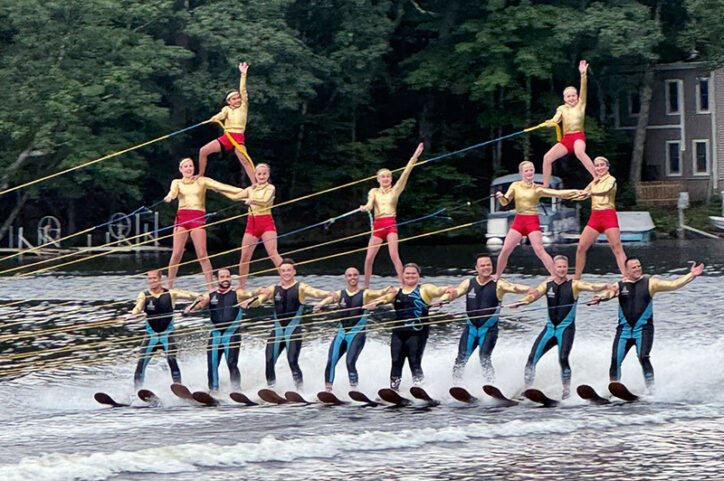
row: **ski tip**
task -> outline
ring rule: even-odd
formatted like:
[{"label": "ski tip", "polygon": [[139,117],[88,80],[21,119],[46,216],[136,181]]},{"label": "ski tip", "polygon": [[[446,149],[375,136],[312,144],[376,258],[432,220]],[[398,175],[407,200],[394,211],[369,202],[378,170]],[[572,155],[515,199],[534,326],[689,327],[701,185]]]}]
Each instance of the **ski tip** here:
[{"label": "ski tip", "polygon": [[219,401],[217,400],[208,393],[203,391],[197,391],[192,394],[192,398],[196,401],[207,406],[219,406]]},{"label": "ski tip", "polygon": [[379,404],[373,401],[366,395],[359,391],[353,390],[348,392],[348,396],[353,400],[359,402],[365,403],[369,405],[373,405],[375,406]]},{"label": "ski tip", "polygon": [[94,399],[99,403],[104,405],[108,405],[114,407],[126,407],[130,405],[116,402],[111,396],[105,393],[101,392],[94,393]]},{"label": "ski tip", "polygon": [[238,392],[233,392],[231,393],[230,394],[230,398],[234,401],[238,403],[247,405],[248,406],[252,406],[257,405],[259,404],[255,402],[250,400],[247,396],[242,393]]},{"label": "ski tip", "polygon": [[335,395],[331,392],[326,391],[322,391],[317,394],[317,398],[322,402],[326,404],[337,405],[341,405],[346,403],[341,400]]},{"label": "ski tip", "polygon": [[453,387],[449,389],[450,395],[455,399],[462,402],[467,403],[472,403],[477,401],[477,398],[471,395],[465,388],[459,387]]},{"label": "ski tip", "polygon": [[298,392],[294,391],[289,391],[285,392],[284,397],[287,401],[294,403],[300,403],[309,404],[309,402],[304,399]]},{"label": "ski tip", "polygon": [[170,387],[171,391],[177,396],[183,399],[193,399],[193,396],[190,390],[184,385],[180,383],[173,383]]},{"label": "ski tip", "polygon": [[537,389],[526,389],[523,393],[524,397],[531,401],[541,404],[545,407],[553,407],[558,405],[559,401],[552,399],[547,396],[541,391]]},{"label": "ski tip", "polygon": [[630,391],[624,384],[620,382],[614,381],[609,384],[608,388],[610,393],[614,396],[625,401],[629,402],[633,402],[639,400],[639,396],[632,393]]}]

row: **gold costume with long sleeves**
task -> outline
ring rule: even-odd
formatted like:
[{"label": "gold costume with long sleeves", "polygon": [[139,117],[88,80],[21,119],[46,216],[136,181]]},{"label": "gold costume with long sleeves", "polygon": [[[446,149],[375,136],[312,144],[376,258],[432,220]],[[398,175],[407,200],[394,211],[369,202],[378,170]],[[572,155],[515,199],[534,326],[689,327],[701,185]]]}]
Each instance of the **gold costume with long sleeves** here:
[{"label": "gold costume with long sleeves", "polygon": [[534,183],[527,183],[523,181],[516,181],[511,184],[504,196],[498,199],[501,205],[505,206],[514,200],[516,213],[526,215],[536,215],[538,202],[541,197],[557,197],[574,194],[576,190],[557,190],[548,188],[544,188]]},{"label": "gold costume with long sleeves", "polygon": [[[581,291],[597,292],[604,291],[607,286],[605,283],[590,283],[585,281],[573,279],[572,284],[572,294],[574,299],[577,300]],[[526,305],[544,296],[549,280],[545,280],[536,287],[537,295],[533,295],[529,294],[518,302],[522,305]]]},{"label": "gold costume with long sleeves", "polygon": [[242,190],[233,197],[238,200],[249,198],[254,202],[248,205],[250,215],[271,215],[271,208],[274,203],[275,195],[275,187],[267,182],[263,184],[256,184]]},{"label": "gold costume with long sleeves", "polygon": [[[298,301],[303,304],[307,297],[313,297],[311,298],[321,299],[332,293],[325,290],[315,288],[303,282],[295,281],[290,286],[281,288],[286,289],[292,288],[295,284],[299,283],[298,294]],[[273,284],[267,287],[267,294],[261,294],[257,300],[251,303],[250,307],[256,307],[269,300],[273,299],[275,287],[282,285],[277,283],[278,284]]]},{"label": "gold costume with long sleeves", "polygon": [[[667,281],[654,277],[650,277],[649,280],[648,290],[652,298],[657,292],[665,292],[677,290],[691,282],[695,279],[694,275],[691,272],[673,281]],[[600,300],[608,300],[616,296],[616,290],[607,290],[604,294],[600,296]],[[636,281],[631,281],[624,278],[624,282],[637,282],[645,278],[645,276],[643,276]]]},{"label": "gold costume with long sleeves", "polygon": [[373,210],[373,215],[375,219],[383,217],[396,217],[396,209],[399,198],[405,187],[410,174],[416,162],[417,158],[412,158],[407,164],[400,177],[393,186],[385,188],[380,187],[374,188],[369,191],[367,204],[365,206],[368,211]]},{"label": "gold costume with long sleeves", "polygon": [[581,73],[580,89],[578,101],[573,107],[565,104],[558,107],[553,118],[545,122],[555,124],[562,122],[562,129],[564,134],[579,132],[583,132],[584,128],[585,114],[587,91],[587,76],[585,71]]},{"label": "gold costume with long sleeves", "polygon": [[[428,305],[432,304],[433,300],[434,299],[439,297],[441,302],[449,300],[451,296],[447,292],[447,287],[440,287],[430,284],[424,284],[420,286],[420,298]],[[386,304],[394,302],[398,292],[393,293],[388,293],[380,298],[379,299],[379,304]],[[398,290],[405,294],[410,294],[419,286],[417,285],[412,288],[398,288]]]},{"label": "gold costume with long sleeves", "polygon": [[[592,210],[596,210],[615,209],[615,200],[617,188],[616,179],[608,173],[599,179],[598,183],[592,182],[584,189],[584,192],[591,192],[591,206]],[[575,200],[581,200],[587,198],[583,196],[578,196],[573,198]]]},{"label": "gold costume with long sleeves", "polygon": [[167,197],[174,199],[178,198],[178,210],[194,210],[205,211],[205,204],[206,190],[209,189],[222,194],[231,199],[235,199],[243,189],[221,183],[207,177],[199,177],[193,181],[191,178],[177,179],[173,180]]},{"label": "gold costume with long sleeves", "polygon": [[210,120],[215,121],[224,121],[225,129],[230,132],[239,133],[244,133],[246,128],[248,108],[248,94],[246,88],[246,74],[242,74],[240,80],[240,85],[239,90],[241,98],[241,104],[239,108],[234,109],[227,105],[222,108],[221,112],[213,116]]},{"label": "gold costume with long sleeves", "polygon": [[197,293],[179,289],[169,289],[168,291],[164,290],[158,293],[154,293],[151,291],[143,291],[138,294],[136,303],[131,313],[133,315],[139,314],[144,312],[146,297],[146,293],[157,299],[162,295],[168,293],[171,297],[172,307],[175,307],[176,302],[178,299],[185,300],[194,300],[200,295]]},{"label": "gold costume with long sleeves", "polygon": [[[528,286],[512,283],[502,279],[498,279],[496,286],[496,295],[498,300],[502,301],[505,294],[508,293],[523,294],[528,292]],[[470,286],[471,279],[469,278],[462,281],[456,288],[456,298],[466,294]],[[485,283],[481,284],[477,276],[473,279],[478,285],[482,286],[490,282],[494,282],[492,278]]]}]

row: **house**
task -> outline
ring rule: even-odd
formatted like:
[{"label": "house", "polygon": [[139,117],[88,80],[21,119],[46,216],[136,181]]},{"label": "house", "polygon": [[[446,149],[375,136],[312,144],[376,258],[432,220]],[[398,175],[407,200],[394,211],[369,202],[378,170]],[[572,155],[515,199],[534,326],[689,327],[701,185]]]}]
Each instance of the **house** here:
[{"label": "house", "polygon": [[[711,71],[704,62],[678,62],[656,66],[644,153],[644,164],[642,172],[642,181],[660,181],[655,184],[677,191],[688,191],[692,200],[702,200],[715,195],[724,188],[724,68]],[[639,92],[631,91],[619,100],[616,112],[616,128],[635,131],[640,106]]]}]

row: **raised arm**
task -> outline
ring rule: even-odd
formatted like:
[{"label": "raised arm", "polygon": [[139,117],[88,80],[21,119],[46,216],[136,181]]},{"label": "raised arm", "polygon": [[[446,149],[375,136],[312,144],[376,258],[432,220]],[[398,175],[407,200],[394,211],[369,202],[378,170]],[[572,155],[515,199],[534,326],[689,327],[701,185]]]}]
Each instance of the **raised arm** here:
[{"label": "raised arm", "polygon": [[406,185],[408,179],[413,168],[424,148],[424,144],[420,143],[412,156],[408,162],[400,177],[392,189],[399,194],[403,191]]},{"label": "raised arm", "polygon": [[652,277],[649,282],[649,291],[652,296],[658,292],[674,291],[682,287],[691,282],[703,272],[704,267],[703,263],[698,265],[694,262],[691,269],[691,272],[673,281],[667,281]]},{"label": "raised arm", "polygon": [[580,82],[579,97],[578,104],[581,109],[585,109],[586,105],[587,95],[587,74],[588,64],[586,60],[581,60],[579,63],[579,70],[581,79]]}]

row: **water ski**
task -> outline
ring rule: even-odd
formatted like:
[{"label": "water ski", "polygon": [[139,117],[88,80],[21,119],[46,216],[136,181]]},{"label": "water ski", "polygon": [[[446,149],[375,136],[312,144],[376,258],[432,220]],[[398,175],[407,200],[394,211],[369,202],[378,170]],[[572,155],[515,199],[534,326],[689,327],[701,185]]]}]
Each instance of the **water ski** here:
[{"label": "water ski", "polygon": [[353,400],[358,402],[365,403],[367,406],[374,407],[380,404],[370,399],[363,393],[359,391],[353,391],[348,392],[349,397]]},{"label": "water ski", "polygon": [[600,405],[609,404],[610,400],[599,395],[591,386],[587,385],[579,385],[577,388],[577,392],[580,397],[585,400],[589,401],[594,404]]},{"label": "water ski", "polygon": [[114,400],[107,394],[102,392],[94,393],[94,398],[98,403],[111,406],[115,408],[118,407],[127,407],[130,405],[128,404],[119,403]]},{"label": "water ski", "polygon": [[559,401],[552,399],[548,397],[541,391],[537,389],[526,389],[523,393],[524,397],[533,402],[540,404],[544,407],[554,407],[558,405]]},{"label": "water ski", "polygon": [[294,391],[287,391],[284,396],[287,401],[291,403],[300,403],[309,404],[309,402],[304,399],[300,394]]},{"label": "water ski", "polygon": [[230,398],[234,401],[241,404],[244,404],[248,406],[253,406],[258,405],[258,403],[251,401],[247,396],[240,392],[233,392],[231,393],[230,394]]},{"label": "water ski", "polygon": [[173,383],[170,387],[171,391],[178,397],[185,400],[193,400],[193,395],[189,389],[184,385],[180,383]]},{"label": "water ski", "polygon": [[465,403],[471,404],[475,403],[479,400],[464,388],[460,387],[452,387],[449,391],[451,396],[458,401]]},{"label": "water ski", "polygon": [[337,406],[346,404],[346,402],[341,400],[335,395],[331,392],[323,391],[317,394],[317,398],[322,402],[326,404],[335,405]]},{"label": "water ski", "polygon": [[288,402],[286,399],[280,396],[274,391],[270,389],[262,389],[258,391],[258,396],[264,401],[268,403],[277,404],[284,404]]},{"label": "water ski", "polygon": [[203,391],[197,391],[192,394],[192,398],[196,401],[207,406],[218,406],[220,402],[209,394]]},{"label": "water ski", "polygon": [[483,390],[486,394],[492,397],[498,401],[501,405],[508,406],[514,406],[520,403],[516,401],[511,399],[504,396],[500,390],[496,387],[492,385],[484,385]]},{"label": "water ski", "polygon": [[378,391],[378,394],[381,399],[396,406],[407,406],[411,404],[411,400],[403,397],[396,391],[390,388],[383,388]]},{"label": "water ski", "polygon": [[625,385],[619,382],[611,382],[608,387],[609,390],[612,395],[618,398],[628,402],[634,402],[640,399],[636,394],[631,393]]},{"label": "water ski", "polygon": [[144,402],[152,406],[160,406],[161,402],[159,398],[151,391],[147,389],[142,389],[137,392],[138,397]]},{"label": "water ski", "polygon": [[430,406],[436,406],[440,404],[440,402],[430,397],[428,393],[422,388],[418,386],[414,386],[410,388],[410,392],[413,397],[424,401]]}]

